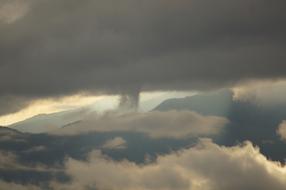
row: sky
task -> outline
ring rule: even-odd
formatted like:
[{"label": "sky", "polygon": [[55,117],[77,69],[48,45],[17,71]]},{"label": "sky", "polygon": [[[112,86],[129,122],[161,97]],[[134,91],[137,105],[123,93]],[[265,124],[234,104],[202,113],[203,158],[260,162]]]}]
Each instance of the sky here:
[{"label": "sky", "polygon": [[18,111],[36,99],[73,95],[79,93],[108,94],[137,94],[141,91],[184,90],[194,89],[201,90],[207,90],[234,85],[242,81],[253,79],[266,79],[275,80],[283,78],[285,74],[285,12],[283,8],[285,4],[283,0],[270,1],[253,0],[249,1],[223,0],[213,1],[209,0],[177,1],[147,1],[141,2],[126,0],[119,2],[113,0],[101,1],[86,0],[81,2],[73,0],[50,1],[44,0],[37,1],[33,0],[2,0],[0,5],[1,53],[1,73],[2,79],[0,83],[1,90],[0,99],[1,106],[0,115]]},{"label": "sky", "polygon": [[[61,112],[63,111],[79,109],[83,107],[87,107],[93,110],[98,112],[102,112],[114,109],[119,106],[120,98],[118,95],[103,95],[99,96],[95,95],[90,95],[79,94],[75,95],[67,96],[59,98],[52,98],[38,99],[32,102],[26,107],[14,113],[6,114],[0,117],[0,126],[7,126],[41,114],[49,114]],[[146,92],[140,93],[140,101],[138,107],[138,111],[149,111],[156,107],[159,103],[167,99],[172,98],[177,98],[195,95],[197,93],[193,91],[164,91],[160,92]]]},{"label": "sky", "polygon": [[[276,189],[285,189],[285,167],[283,161],[286,157],[285,149],[286,91],[286,17],[285,0],[147,0],[0,0],[0,127],[0,152],[0,188],[25,189],[112,189],[130,189],[135,190],[156,189],[222,190],[231,188],[251,190]],[[258,180],[262,181],[261,185],[254,183]],[[222,179],[229,177],[227,182]]]}]

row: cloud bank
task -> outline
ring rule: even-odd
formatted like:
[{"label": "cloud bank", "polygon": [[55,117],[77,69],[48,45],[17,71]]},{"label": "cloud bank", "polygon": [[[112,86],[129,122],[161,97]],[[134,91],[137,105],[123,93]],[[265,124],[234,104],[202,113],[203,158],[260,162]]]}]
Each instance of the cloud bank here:
[{"label": "cloud bank", "polygon": [[144,165],[140,165],[127,161],[114,161],[104,156],[100,152],[95,151],[90,154],[88,161],[79,161],[72,159],[68,159],[66,163],[66,171],[72,178],[72,183],[68,184],[53,183],[50,185],[56,189],[91,189],[95,188],[99,190],[109,189],[112,190],[117,190],[121,189],[132,190],[136,189],[141,190],[171,190],[175,189],[182,190],[230,190],[253,189],[266,190],[270,189],[281,190],[285,189],[286,184],[285,180],[286,174],[286,169],[280,163],[267,160],[265,156],[260,153],[258,148],[253,146],[250,142],[246,142],[242,145],[231,147],[218,146],[207,139],[204,139],[196,146],[192,148],[183,150],[179,152],[164,156],[159,156],[155,163]]},{"label": "cloud bank", "polygon": [[[0,20],[4,20],[0,25],[0,73],[1,77],[0,86],[0,97],[11,96],[38,98],[73,94],[84,91],[100,93],[123,94],[132,94],[137,90],[176,90],[217,88],[224,86],[230,86],[237,82],[252,79],[269,79],[285,77],[285,29],[286,14],[283,8],[286,4],[284,0],[266,1],[256,0],[245,1],[229,0],[206,0],[152,1],[126,0],[120,1],[112,0],[86,1],[64,0],[56,0],[22,1],[12,0],[0,5]],[[5,108],[1,105],[1,109],[9,111],[8,106],[14,104],[12,100]]]},{"label": "cloud bank", "polygon": [[286,80],[279,80],[275,81],[271,80],[266,80],[262,81],[252,81],[245,84],[242,84],[233,88],[234,96],[233,96],[235,100],[239,100],[239,101],[256,103],[256,104],[264,106],[275,106],[282,105],[286,104],[285,96],[286,90]]},{"label": "cloud bank", "polygon": [[[230,147],[222,146],[215,144],[209,139],[202,139],[196,145],[163,155],[158,155],[154,161],[147,160],[141,164],[126,160],[116,161],[104,154],[100,150],[95,149],[89,153],[87,159],[79,160],[72,157],[66,157],[63,168],[59,169],[67,175],[69,180],[60,181],[60,178],[51,178],[47,181],[35,184],[27,182],[21,183],[14,181],[0,181],[0,187],[6,189],[24,190],[29,189],[74,190],[81,190],[92,189],[103,190],[107,189],[112,190],[118,190],[122,189],[131,190],[171,190],[175,189],[184,190],[230,190],[253,189],[266,190],[270,189],[281,190],[285,189],[286,167],[279,162],[275,162],[267,159],[260,151],[258,147],[247,141],[242,144]],[[58,171],[55,165],[49,168],[39,165],[34,165],[31,167],[20,162],[15,154],[4,152],[0,152],[0,170],[17,171]],[[110,141],[123,141],[118,137],[116,137]],[[119,144],[117,143],[104,143],[107,144]]]}]

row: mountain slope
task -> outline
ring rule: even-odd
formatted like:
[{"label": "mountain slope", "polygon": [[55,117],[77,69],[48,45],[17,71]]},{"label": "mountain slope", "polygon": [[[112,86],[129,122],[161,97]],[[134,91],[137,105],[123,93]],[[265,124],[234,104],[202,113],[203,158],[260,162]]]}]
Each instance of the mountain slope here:
[{"label": "mountain slope", "polygon": [[80,120],[91,111],[88,109],[75,109],[77,110],[66,111],[49,114],[43,114],[37,115],[31,118],[13,124],[9,126],[8,127],[21,131],[21,132],[36,133],[49,132],[47,131],[55,130],[63,126],[76,121]]},{"label": "mountain slope", "polygon": [[200,94],[188,97],[182,98],[176,98],[167,100],[163,102],[156,107],[155,106],[154,110],[159,111],[180,110],[192,110],[197,112],[201,114],[208,115],[225,116],[226,112],[228,111],[230,106],[232,102],[232,92],[228,90],[220,90],[222,91],[212,92],[213,93]]}]

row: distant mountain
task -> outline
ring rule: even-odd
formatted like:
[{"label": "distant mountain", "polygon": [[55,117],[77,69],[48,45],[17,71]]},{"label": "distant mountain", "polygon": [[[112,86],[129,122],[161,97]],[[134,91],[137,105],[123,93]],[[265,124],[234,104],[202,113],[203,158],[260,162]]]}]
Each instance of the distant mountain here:
[{"label": "distant mountain", "polygon": [[201,114],[208,115],[225,116],[226,113],[229,109],[232,103],[232,92],[229,90],[222,90],[218,91],[209,93],[201,94],[183,98],[179,98],[169,99],[163,102],[156,107],[155,106],[154,110],[159,111],[180,110],[192,110],[197,112]]},{"label": "distant mountain", "polygon": [[50,131],[55,130],[62,127],[66,125],[77,121],[80,120],[89,113],[92,111],[86,108],[80,108],[82,109],[77,109],[73,110],[65,111],[49,114],[43,114],[37,115],[31,118],[13,124],[7,127],[9,127],[18,130],[22,132],[35,133],[41,133]]},{"label": "distant mountain", "polygon": [[24,134],[14,129],[7,127],[0,126],[0,137],[5,135],[20,134]]},{"label": "distant mountain", "polygon": [[[231,91],[227,90],[220,90],[222,91],[200,94],[183,98],[169,99],[163,102],[154,109],[158,111],[179,110],[191,110],[204,115],[213,115],[227,118],[229,122],[225,128],[221,136],[214,140],[215,142],[222,145],[233,145],[246,140],[249,140],[260,147],[262,153],[271,159],[283,161],[286,157],[286,153],[285,144],[276,133],[278,127],[281,122],[286,119],[286,105],[282,104],[273,106],[264,106],[248,101],[241,101],[233,100]],[[85,116],[90,113],[88,109],[80,109],[78,110],[68,111],[50,114],[39,115],[21,122],[8,126],[21,132],[40,133],[61,128],[68,128],[73,126],[85,119]],[[0,130],[0,135],[1,133],[14,132],[4,128]],[[127,138],[133,138],[132,135]],[[25,146],[22,143],[21,146]]]},{"label": "distant mountain", "polygon": [[[0,125],[0,150],[3,149],[3,145],[6,149],[5,144],[10,141],[16,142],[22,142],[20,143],[26,142],[22,139],[26,139],[25,138],[30,135],[23,133],[14,129],[6,127],[1,127]],[[7,146],[10,147],[11,143]]]}]

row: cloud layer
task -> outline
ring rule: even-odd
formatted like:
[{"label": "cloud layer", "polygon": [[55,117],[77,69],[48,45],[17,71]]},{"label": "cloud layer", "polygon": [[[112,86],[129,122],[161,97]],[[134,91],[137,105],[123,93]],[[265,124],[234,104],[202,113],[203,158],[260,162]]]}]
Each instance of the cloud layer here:
[{"label": "cloud layer", "polygon": [[[286,14],[283,8],[286,4],[283,0],[270,1],[252,0],[248,1],[222,0],[215,1],[207,0],[152,1],[126,0],[122,1],[110,0],[91,1],[59,0],[20,1],[15,0],[0,4],[0,73],[1,77],[0,86],[1,90],[0,97],[9,95],[35,98],[71,94],[83,91],[95,92],[131,94],[139,89],[146,90],[205,89],[231,85],[239,81],[255,78],[259,79],[285,77],[285,22]],[[7,12],[7,6],[12,8]]]},{"label": "cloud layer", "polygon": [[263,80],[265,81],[253,81],[249,82],[246,84],[242,84],[238,86],[237,86],[233,89],[234,95],[234,99],[237,100],[245,102],[245,101],[255,103],[259,105],[266,106],[277,106],[282,104],[282,105],[286,103],[285,97],[286,89],[286,81],[284,80],[272,81]]},{"label": "cloud layer", "polygon": [[94,113],[80,121],[57,130],[49,132],[52,134],[61,135],[74,135],[82,133],[97,132],[136,132],[143,133],[153,138],[183,138],[203,136],[207,136],[218,135],[222,129],[228,122],[228,120],[222,117],[210,116],[203,116],[191,111],[173,111],[163,112],[153,111],[155,112],[140,113],[134,112],[122,113],[110,112],[103,115],[97,115]]},{"label": "cloud layer", "polygon": [[95,188],[101,190],[106,189],[115,190],[122,189],[131,190],[135,189],[142,190],[171,190],[175,189],[182,190],[230,190],[253,189],[266,190],[270,189],[281,190],[285,189],[286,184],[285,180],[286,174],[286,168],[281,166],[278,162],[273,162],[268,160],[260,153],[258,148],[254,147],[249,141],[240,146],[228,147],[219,146],[213,143],[209,140],[205,139],[195,147],[165,156],[159,156],[155,163],[140,166],[128,161],[124,161],[116,162],[104,156],[99,152],[95,151],[90,154],[88,161],[78,161],[70,158],[66,163],[66,171],[72,178],[72,183],[66,184],[53,183],[52,186],[58,189],[82,189]]},{"label": "cloud layer", "polygon": [[[221,146],[214,143],[209,139],[201,139],[197,144],[166,154],[162,154],[158,153],[155,159],[151,159],[146,155],[145,162],[136,163],[126,159],[115,159],[106,155],[105,150],[111,148],[115,148],[124,144],[127,148],[133,144],[118,136],[114,136],[114,138],[107,138],[103,141],[89,153],[86,159],[74,158],[74,152],[66,157],[62,167],[59,164],[47,166],[40,164],[34,160],[31,164],[24,164],[18,155],[7,152],[0,151],[0,173],[5,175],[22,171],[27,175],[26,181],[20,182],[15,175],[13,180],[9,180],[5,176],[0,183],[0,188],[23,190],[29,189],[74,190],[79,190],[94,189],[103,190],[107,189],[112,190],[126,189],[150,190],[171,190],[175,189],[184,190],[230,190],[253,189],[266,190],[270,189],[281,190],[285,189],[286,167],[280,163],[268,160],[252,143],[247,141],[242,144],[230,147]],[[41,174],[41,172],[53,172],[42,181],[31,175],[30,171],[38,172],[33,175]],[[34,147],[30,152],[34,152],[43,151],[33,155],[45,155],[43,147]],[[63,172],[68,178],[57,177],[56,172]],[[60,146],[64,141],[52,141],[56,146]],[[78,147],[74,140],[72,142],[72,148]],[[82,138],[83,141],[91,142],[90,139]],[[54,155],[49,152],[52,157],[57,155],[56,151]],[[122,151],[125,149],[118,149],[115,151]],[[84,145],[82,149],[88,148]]]}]

